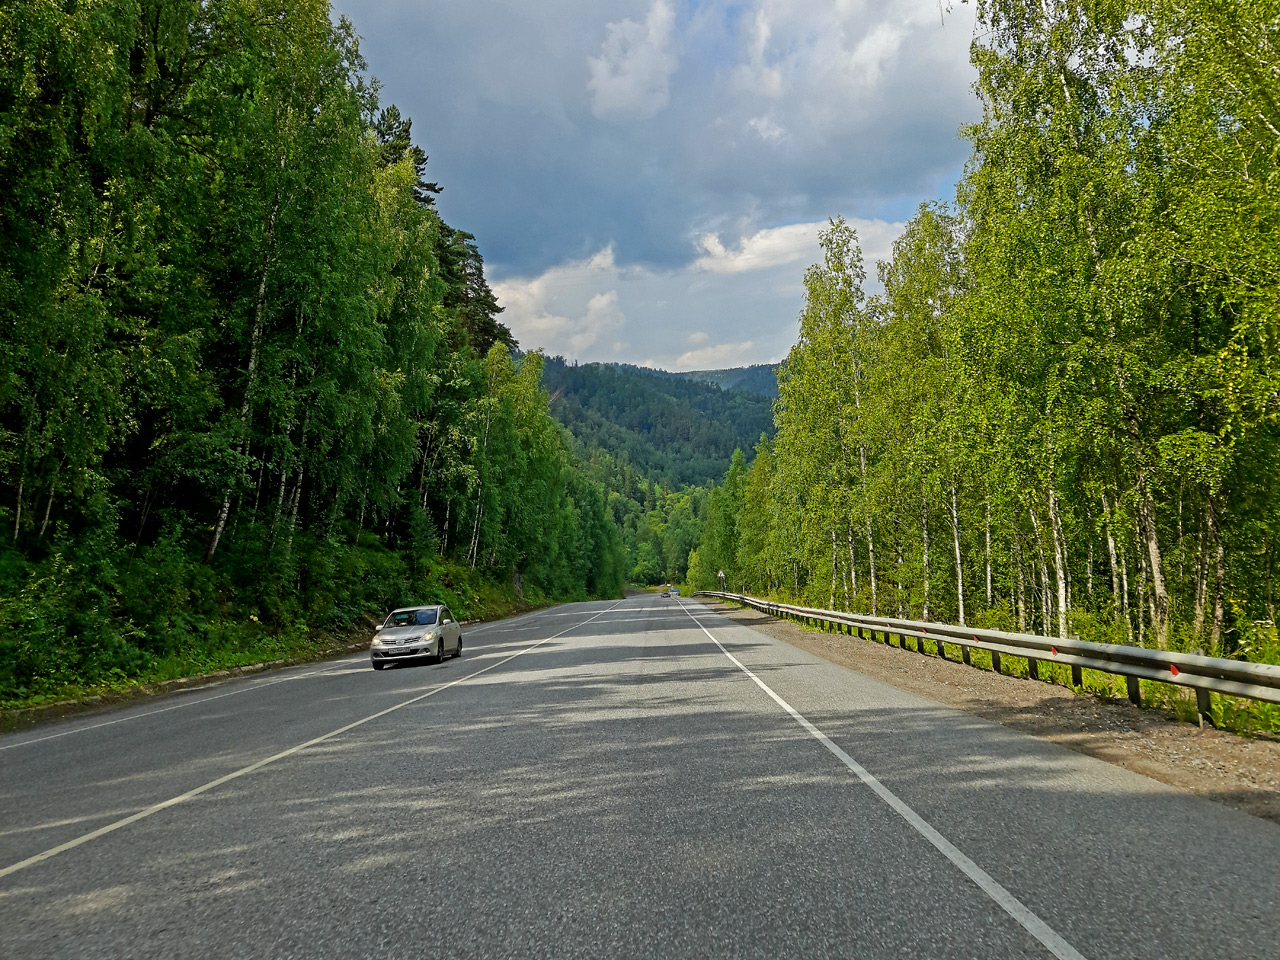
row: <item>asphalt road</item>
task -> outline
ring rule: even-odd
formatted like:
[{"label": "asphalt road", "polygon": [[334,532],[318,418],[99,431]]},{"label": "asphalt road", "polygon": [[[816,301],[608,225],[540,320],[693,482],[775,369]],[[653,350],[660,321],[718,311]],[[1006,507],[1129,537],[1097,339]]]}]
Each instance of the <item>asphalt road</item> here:
[{"label": "asphalt road", "polygon": [[460,660],[374,672],[363,655],[249,678],[0,738],[0,958],[91,957],[631,957],[1068,958],[1280,958],[1280,828],[859,675],[716,616],[698,603],[648,598],[571,605],[467,630]]}]

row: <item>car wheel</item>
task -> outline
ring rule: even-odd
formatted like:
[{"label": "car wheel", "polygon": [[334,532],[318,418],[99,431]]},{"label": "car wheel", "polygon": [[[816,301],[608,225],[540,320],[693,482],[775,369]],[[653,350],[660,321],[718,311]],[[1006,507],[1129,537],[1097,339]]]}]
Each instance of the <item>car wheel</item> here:
[{"label": "car wheel", "polygon": [[438,641],[437,654],[430,661],[434,663],[441,663],[445,660],[444,642],[443,637]]},{"label": "car wheel", "polygon": [[460,633],[458,637],[457,646],[454,655],[456,657],[460,657],[462,652],[463,638]]},{"label": "car wheel", "polygon": [[371,663],[374,670],[382,670],[386,667],[386,663],[375,660],[371,660]]}]

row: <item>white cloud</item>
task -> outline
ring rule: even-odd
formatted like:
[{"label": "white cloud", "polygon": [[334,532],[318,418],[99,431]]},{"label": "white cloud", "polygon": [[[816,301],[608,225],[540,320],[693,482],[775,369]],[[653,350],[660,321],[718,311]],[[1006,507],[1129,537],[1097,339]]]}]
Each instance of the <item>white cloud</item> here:
[{"label": "white cloud", "polygon": [[735,67],[731,75],[733,86],[744,92],[774,99],[779,98],[783,92],[782,72],[779,68],[768,63],[766,57],[772,32],[772,26],[768,13],[762,8],[757,10],[746,42],[747,60]]},{"label": "white cloud", "polygon": [[718,235],[708,233],[699,237],[698,244],[705,254],[693,263],[695,269],[716,273],[738,273],[766,268],[816,257],[818,232],[823,223],[801,223],[777,228],[761,230],[743,239],[736,249],[727,249]]},{"label": "white cloud", "polygon": [[[626,325],[626,315],[620,308],[616,289],[599,289],[621,275],[615,264],[612,247],[606,247],[590,258],[553,268],[532,279],[516,279],[494,282],[492,288],[505,310],[503,318],[521,343],[531,347],[546,347],[578,356],[588,352],[599,340],[620,334]],[[613,340],[612,350],[617,353],[626,347],[625,341]],[[591,291],[585,298],[580,294],[589,287]]]},{"label": "white cloud", "polygon": [[[604,334],[615,334],[623,330],[627,318],[618,305],[618,294],[615,289],[592,296],[589,300],[578,331],[568,341],[576,353],[580,353],[590,347]],[[613,345],[615,351],[626,345],[615,341]]]},{"label": "white cloud", "polygon": [[[718,235],[707,233],[698,238],[698,244],[704,255],[694,262],[693,269],[714,273],[732,274],[769,269],[799,262],[814,263],[820,258],[818,234],[828,226],[827,220],[760,230],[742,239],[736,248],[726,248]],[[906,224],[853,218],[847,220],[857,233],[869,274],[874,275],[875,261],[891,257],[893,241],[902,231]]]},{"label": "white cloud", "polygon": [[[585,360],[621,360],[674,370],[703,369],[774,361],[787,353],[796,335],[796,320],[803,303],[802,277],[806,266],[821,259],[818,234],[827,224],[824,220],[757,231],[730,248],[714,233],[699,238],[704,255],[686,266],[664,270],[618,264],[610,246],[587,259],[567,262],[529,278],[512,277],[492,285],[505,312],[501,315],[523,347]],[[875,261],[887,257],[904,224],[875,220],[850,219],[860,238],[869,273],[868,292],[876,292]]]},{"label": "white cloud", "polygon": [[787,138],[785,129],[780,126],[771,118],[767,116],[762,116],[749,119],[748,124],[760,137],[764,142],[778,143]]},{"label": "white cloud", "polygon": [[702,370],[747,365],[752,363],[754,341],[748,340],[740,342],[721,343],[685,352],[677,357],[674,364],[675,370]]},{"label": "white cloud", "polygon": [[897,54],[905,33],[900,25],[882,21],[859,41],[850,58],[850,65],[857,77],[868,86],[873,86],[880,81],[891,61]]},{"label": "white cloud", "polygon": [[615,120],[652,117],[668,105],[671,79],[676,67],[676,58],[671,49],[674,12],[664,0],[655,0],[643,25],[629,19],[608,24],[600,56],[587,58],[590,77],[587,86],[592,95],[592,112],[597,118]]}]

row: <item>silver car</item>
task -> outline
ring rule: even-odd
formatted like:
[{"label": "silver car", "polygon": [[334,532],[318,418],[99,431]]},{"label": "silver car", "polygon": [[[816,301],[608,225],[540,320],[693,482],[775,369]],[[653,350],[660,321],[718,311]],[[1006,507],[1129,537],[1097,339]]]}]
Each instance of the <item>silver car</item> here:
[{"label": "silver car", "polygon": [[463,642],[461,626],[445,605],[425,606],[400,608],[392,611],[384,623],[376,627],[370,650],[371,663],[374,669],[379,670],[397,661],[428,657],[439,663],[446,655],[461,656]]}]

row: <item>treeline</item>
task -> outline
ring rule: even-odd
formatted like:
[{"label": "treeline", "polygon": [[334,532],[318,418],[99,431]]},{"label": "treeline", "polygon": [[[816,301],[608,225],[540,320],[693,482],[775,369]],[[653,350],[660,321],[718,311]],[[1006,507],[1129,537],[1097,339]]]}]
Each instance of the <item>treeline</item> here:
[{"label": "treeline", "polygon": [[[619,364],[578,364],[550,358],[543,379],[552,394],[552,412],[572,434],[576,452],[590,475],[607,489],[609,512],[622,533],[628,581],[639,584],[681,583],[686,580],[690,552],[698,541],[708,490],[729,464],[736,450],[773,431],[770,400],[758,394],[726,388],[689,376]],[[771,368],[748,368],[747,374]],[[711,371],[730,375],[745,371]]]},{"label": "treeline", "polygon": [[326,0],[119,0],[67,5],[15,0],[0,13],[0,533],[0,699],[22,699],[81,683],[229,662],[294,642],[312,626],[336,628],[390,604],[441,596],[467,615],[497,583],[535,599],[619,595],[624,554],[601,487],[578,470],[540,382],[541,356],[514,358],[473,237],[442,222],[408,118],[378,100],[348,21],[333,24]]},{"label": "treeline", "polygon": [[677,375],[685,378],[717,385],[724,389],[742,390],[772,399],[778,397],[777,374],[779,364],[758,364],[737,368],[685,372]]},{"label": "treeline", "polygon": [[975,148],[953,205],[922,207],[879,270],[884,296],[864,298],[865,272],[854,232],[839,219],[822,236],[823,261],[808,270],[799,340],[780,374],[776,440],[762,444],[749,471],[736,464],[711,499],[690,578],[708,588],[723,566],[732,588],[881,613],[1280,661],[1274,627],[1277,540],[1280,536],[1280,379],[1276,353],[1280,300],[1280,5],[1214,0],[1063,2],[983,0],[973,50],[984,117],[966,131]]},{"label": "treeline", "polygon": [[600,363],[576,364],[558,357],[548,359],[543,379],[553,396],[552,411],[574,436],[584,459],[595,449],[609,451],[635,479],[644,478],[673,487],[710,484],[723,473],[735,449],[753,444],[762,432],[772,432],[771,406],[767,397],[737,389],[727,389],[689,377],[629,365]]}]

